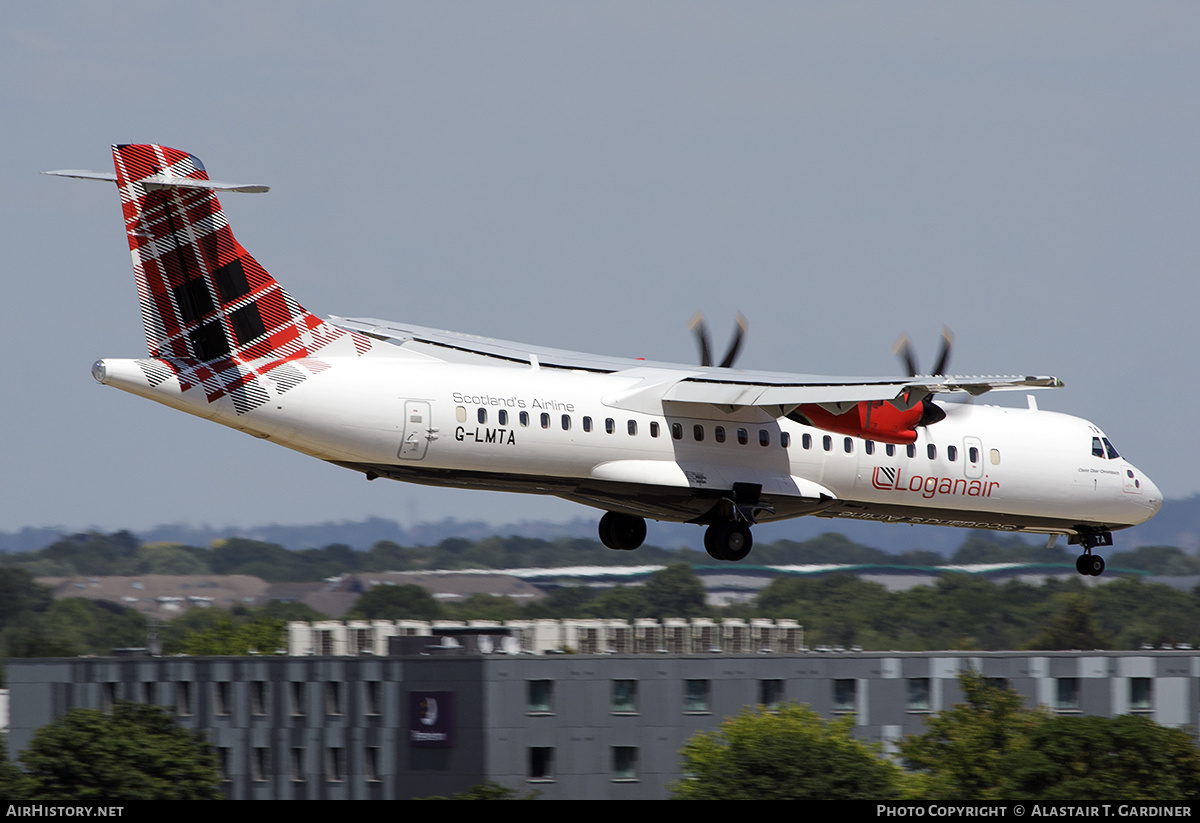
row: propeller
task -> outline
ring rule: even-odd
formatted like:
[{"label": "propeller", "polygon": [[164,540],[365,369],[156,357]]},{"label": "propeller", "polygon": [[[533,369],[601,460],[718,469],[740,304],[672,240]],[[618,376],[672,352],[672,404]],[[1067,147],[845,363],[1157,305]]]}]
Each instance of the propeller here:
[{"label": "propeller", "polygon": [[[920,372],[912,346],[911,342],[906,333],[902,333],[894,345],[893,350],[900,358],[905,367],[908,376],[913,377],[917,376]],[[952,333],[947,327],[943,326],[941,348],[931,376],[944,376],[949,361],[954,338]]]},{"label": "propeller", "polygon": [[[920,372],[910,339],[903,332],[894,346],[894,351],[900,358],[909,377],[916,377]],[[949,361],[954,338],[952,332],[943,325],[941,347],[931,376],[944,376]],[[924,426],[938,422],[945,418],[945,411],[931,401],[927,397],[923,403],[923,412],[917,425]]]},{"label": "propeller", "polygon": [[[689,322],[689,327],[696,336],[700,351],[700,359],[702,367],[711,367],[713,363],[709,331],[703,314],[698,311]],[[719,367],[724,368],[730,368],[736,360],[740,352],[748,326],[746,318],[738,311],[733,336]]]}]

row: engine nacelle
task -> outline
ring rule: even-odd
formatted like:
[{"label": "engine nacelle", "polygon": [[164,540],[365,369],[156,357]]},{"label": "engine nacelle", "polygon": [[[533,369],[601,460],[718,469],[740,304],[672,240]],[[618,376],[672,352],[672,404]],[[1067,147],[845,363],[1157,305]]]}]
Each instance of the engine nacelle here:
[{"label": "engine nacelle", "polygon": [[789,419],[824,430],[886,443],[905,445],[913,443],[917,436],[916,427],[939,421],[945,417],[945,412],[926,399],[903,411],[888,401],[863,401],[846,411],[837,415],[816,404],[803,404],[788,415]]}]

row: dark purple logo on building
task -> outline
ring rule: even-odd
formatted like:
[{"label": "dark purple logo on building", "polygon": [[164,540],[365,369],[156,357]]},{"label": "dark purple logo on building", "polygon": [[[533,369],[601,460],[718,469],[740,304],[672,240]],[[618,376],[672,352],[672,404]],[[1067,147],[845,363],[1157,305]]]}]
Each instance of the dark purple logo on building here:
[{"label": "dark purple logo on building", "polygon": [[446,691],[411,691],[409,695],[409,737],[411,746],[420,747],[453,747],[453,712],[454,692]]}]

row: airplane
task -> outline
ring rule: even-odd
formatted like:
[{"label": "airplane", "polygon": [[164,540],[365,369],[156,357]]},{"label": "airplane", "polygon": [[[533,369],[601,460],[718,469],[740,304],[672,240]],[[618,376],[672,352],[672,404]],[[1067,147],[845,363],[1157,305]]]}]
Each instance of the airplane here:
[{"label": "airplane", "polygon": [[66,169],[45,174],[115,182],[120,192],[149,356],[98,360],[91,369],[95,380],[365,475],[439,486],[553,495],[602,510],[598,537],[612,550],[634,550],[646,540],[646,518],[705,525],[704,548],[717,561],[741,561],[751,552],[753,524],[806,515],[1035,533],[1082,546],[1075,568],[1082,575],[1100,575],[1106,564],[1095,548],[1112,545],[1112,532],[1150,520],[1162,506],[1161,492],[1148,477],[1120,456],[1105,433],[1086,419],[1040,410],[1030,394],[1026,409],[934,400],[940,395],[974,398],[989,392],[1060,387],[1060,379],[1043,376],[947,377],[948,335],[932,375],[920,375],[907,341],[900,345],[907,375],[863,379],[733,369],[745,329],[742,319],[723,361],[714,366],[704,319],[692,322],[701,348],[701,366],[589,355],[369,318],[317,317],[301,306],[234,238],[217,197],[217,192],[264,192],[268,186],[213,181],[195,155],[158,145],[113,145],[115,173]]}]

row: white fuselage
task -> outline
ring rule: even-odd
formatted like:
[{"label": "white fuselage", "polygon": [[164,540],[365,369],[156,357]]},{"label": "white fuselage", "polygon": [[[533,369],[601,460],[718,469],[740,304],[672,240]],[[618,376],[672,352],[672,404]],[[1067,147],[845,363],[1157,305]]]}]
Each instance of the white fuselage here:
[{"label": "white fuselage", "polygon": [[1092,454],[1093,439],[1104,435],[1087,420],[1031,408],[945,403],[946,419],[920,429],[916,444],[890,446],[806,426],[750,406],[734,408],[695,403],[646,403],[637,396],[653,369],[604,373],[513,364],[466,364],[446,362],[396,349],[387,356],[323,358],[313,377],[249,413],[237,414],[228,401],[209,403],[199,387],[183,392],[169,382],[152,388],[134,360],[107,360],[97,364],[97,379],[368,475],[443,485],[553,494],[601,508],[663,520],[698,521],[736,484],[755,484],[774,511],[760,514],[761,521],[814,513],[841,517],[1055,533],[1121,528],[1148,520],[1161,506],[1161,493],[1147,477],[1122,458]]}]

